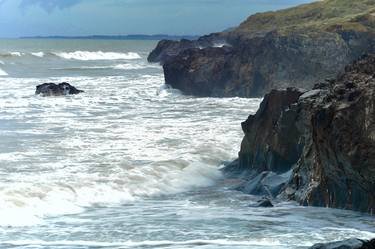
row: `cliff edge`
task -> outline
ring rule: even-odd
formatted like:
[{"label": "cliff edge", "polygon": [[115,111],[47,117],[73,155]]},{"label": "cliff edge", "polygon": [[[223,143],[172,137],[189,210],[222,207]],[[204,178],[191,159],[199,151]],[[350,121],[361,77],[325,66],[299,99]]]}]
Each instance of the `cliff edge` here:
[{"label": "cliff edge", "polygon": [[149,62],[160,62],[163,66],[166,84],[178,89],[187,94],[201,96],[229,97],[233,96],[248,97],[262,97],[272,89],[279,89],[289,87],[295,87],[311,89],[315,82],[335,76],[338,72],[342,72],[345,66],[364,54],[375,52],[375,0],[324,0],[280,11],[262,13],[251,16],[238,27],[231,31],[211,34],[192,41],[187,40],[175,41],[162,40],[150,54],[148,58]]}]

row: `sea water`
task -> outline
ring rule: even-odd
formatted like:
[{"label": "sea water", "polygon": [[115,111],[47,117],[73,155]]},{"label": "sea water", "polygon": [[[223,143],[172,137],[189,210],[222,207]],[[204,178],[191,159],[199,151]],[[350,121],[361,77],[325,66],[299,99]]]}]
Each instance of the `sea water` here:
[{"label": "sea water", "polygon": [[[305,248],[312,244],[355,237],[366,239],[375,237],[375,221],[373,217],[356,212],[321,208],[301,207],[292,202],[277,202],[274,208],[253,208],[254,197],[234,190],[219,170],[224,162],[235,159],[243,136],[240,123],[257,110],[261,100],[240,98],[201,98],[187,96],[165,86],[162,69],[159,65],[147,63],[147,55],[156,45],[156,41],[64,40],[26,40],[0,40],[0,248],[41,248],[45,249],[118,248]],[[36,85],[46,82],[59,82],[66,81],[85,92],[76,96],[42,97],[34,94]]]}]

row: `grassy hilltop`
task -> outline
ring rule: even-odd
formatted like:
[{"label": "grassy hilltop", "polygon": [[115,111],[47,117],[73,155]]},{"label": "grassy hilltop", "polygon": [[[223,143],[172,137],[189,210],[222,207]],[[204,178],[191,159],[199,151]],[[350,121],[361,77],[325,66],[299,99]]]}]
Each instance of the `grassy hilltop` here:
[{"label": "grassy hilltop", "polygon": [[294,31],[329,31],[352,30],[360,32],[375,32],[375,0],[323,0],[279,11],[273,11],[252,15],[237,28],[234,31],[244,33],[264,32],[276,30],[282,33],[286,33]]}]

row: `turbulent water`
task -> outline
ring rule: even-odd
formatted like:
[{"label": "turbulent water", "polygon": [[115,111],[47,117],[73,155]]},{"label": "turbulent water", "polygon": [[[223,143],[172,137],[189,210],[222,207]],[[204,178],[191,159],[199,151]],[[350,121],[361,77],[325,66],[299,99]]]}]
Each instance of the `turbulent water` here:
[{"label": "turbulent water", "polygon": [[[259,107],[260,99],[222,98],[197,98],[183,95],[164,86],[161,66],[146,63],[147,54],[157,43],[148,41],[39,40],[0,40],[0,248],[79,248],[305,248],[315,243],[357,237],[366,239],[375,237],[375,221],[373,217],[358,213],[332,209],[300,207],[293,203],[277,203],[274,208],[249,208],[254,198],[231,189],[231,183],[219,173],[223,162],[236,158],[242,136],[240,122]],[[41,83],[67,81],[86,92],[80,95],[63,97],[42,97],[34,95],[35,86]]]}]

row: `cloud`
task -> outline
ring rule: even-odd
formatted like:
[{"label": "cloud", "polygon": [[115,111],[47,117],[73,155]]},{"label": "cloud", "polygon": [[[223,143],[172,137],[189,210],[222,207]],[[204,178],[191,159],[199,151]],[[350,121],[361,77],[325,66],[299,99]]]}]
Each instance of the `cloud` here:
[{"label": "cloud", "polygon": [[[82,0],[21,0],[19,4],[19,8],[23,10],[25,10],[32,6],[38,6],[46,11],[50,13],[56,9],[62,9],[69,8],[75,5],[80,3]],[[0,0],[0,5],[6,2],[8,2],[11,0],[2,0],[1,2]]]}]

